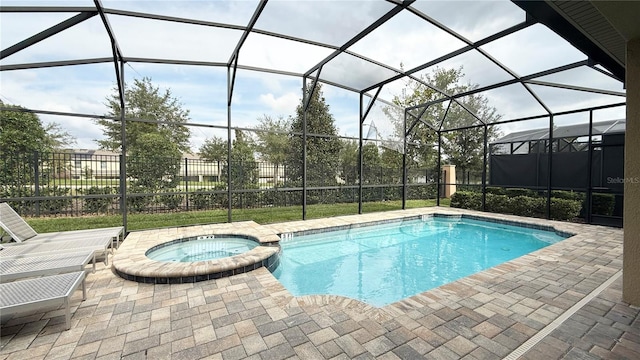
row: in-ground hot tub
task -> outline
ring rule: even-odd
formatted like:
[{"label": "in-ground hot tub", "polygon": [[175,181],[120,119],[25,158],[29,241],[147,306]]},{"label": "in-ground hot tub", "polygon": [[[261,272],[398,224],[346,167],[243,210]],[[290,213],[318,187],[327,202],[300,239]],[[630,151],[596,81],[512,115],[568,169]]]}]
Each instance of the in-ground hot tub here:
[{"label": "in-ground hot tub", "polygon": [[152,247],[146,252],[146,256],[153,260],[159,261],[180,262],[190,262],[211,260],[238,255],[249,251],[260,245],[256,239],[235,235],[202,235],[200,236],[192,237],[175,240]]},{"label": "in-ground hot tub", "polygon": [[262,267],[271,269],[278,265],[280,250],[280,238],[274,231],[264,228],[252,221],[237,223],[199,225],[181,228],[171,228],[131,232],[119,248],[113,258],[113,270],[124,279],[145,283],[167,284],[188,283],[220,278],[250,271]]}]

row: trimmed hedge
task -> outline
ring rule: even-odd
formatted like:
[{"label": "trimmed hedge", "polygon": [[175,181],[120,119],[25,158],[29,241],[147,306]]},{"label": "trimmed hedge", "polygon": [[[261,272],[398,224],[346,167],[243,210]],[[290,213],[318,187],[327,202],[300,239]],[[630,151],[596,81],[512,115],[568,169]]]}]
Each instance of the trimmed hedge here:
[{"label": "trimmed hedge", "polygon": [[459,208],[475,210],[482,210],[482,195],[481,193],[466,191],[457,191],[452,195],[450,203],[450,207],[454,207]]},{"label": "trimmed hedge", "polygon": [[[107,197],[98,197],[94,198],[88,198],[84,199],[84,208],[87,212],[96,214],[101,213],[107,213],[107,212],[113,201],[113,198]],[[93,186],[85,189],[79,189],[78,192],[84,195],[106,195],[113,194],[117,192],[117,188],[110,187],[106,186],[106,187]]]},{"label": "trimmed hedge", "polygon": [[592,196],[592,213],[598,215],[612,216],[615,205],[615,194],[605,194],[597,193],[599,194],[594,193]]},{"label": "trimmed hedge", "polygon": [[551,193],[553,198],[572,200],[583,202],[585,199],[585,193],[569,191],[557,190],[553,190]]},{"label": "trimmed hedge", "polygon": [[578,216],[582,207],[582,202],[574,200],[563,199],[555,198],[551,198],[550,218],[554,220],[570,220]]},{"label": "trimmed hedge", "polygon": [[[510,195],[500,195],[493,193],[486,193],[486,211],[491,212],[517,215],[531,217],[544,217],[546,210],[546,199],[542,197],[519,195],[514,196]],[[558,198],[551,198],[551,212],[550,217],[555,220],[570,220],[577,217],[582,207],[582,201]],[[475,210],[482,210],[482,194],[477,192],[463,191],[458,191],[452,195],[450,206],[460,208]]]}]

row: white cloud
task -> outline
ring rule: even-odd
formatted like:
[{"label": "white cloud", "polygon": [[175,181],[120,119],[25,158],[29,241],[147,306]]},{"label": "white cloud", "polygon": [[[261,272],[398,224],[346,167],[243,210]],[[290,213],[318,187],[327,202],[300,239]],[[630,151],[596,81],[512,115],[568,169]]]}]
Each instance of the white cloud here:
[{"label": "white cloud", "polygon": [[270,93],[266,94],[261,94],[259,97],[260,102],[265,105],[269,107],[269,110],[283,116],[294,114],[297,106],[300,102],[300,96],[296,94],[292,93],[288,93],[282,96],[276,97],[273,94]]}]

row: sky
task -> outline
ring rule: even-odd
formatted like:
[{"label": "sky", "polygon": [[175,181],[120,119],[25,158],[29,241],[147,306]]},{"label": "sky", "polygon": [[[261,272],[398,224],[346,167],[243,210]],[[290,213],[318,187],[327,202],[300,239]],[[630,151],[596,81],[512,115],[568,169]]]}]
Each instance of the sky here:
[{"label": "sky", "polygon": [[[113,93],[116,83],[113,63],[97,64],[0,72],[0,100],[32,109],[99,115],[107,114],[106,97]],[[240,30],[107,15],[124,56],[131,57],[227,63],[242,34]],[[256,24],[256,29],[302,38],[336,47],[341,46],[394,6],[386,1],[297,1],[273,0],[268,2]],[[135,78],[149,77],[161,89],[168,89],[190,113],[190,122],[205,126],[191,127],[191,146],[194,151],[210,136],[226,137],[226,130],[205,127],[227,125],[227,68],[130,62],[125,65],[125,81],[131,83]],[[347,50],[397,69],[410,69],[463,47],[466,43],[404,9]],[[261,117],[288,117],[294,114],[302,94],[302,78],[238,69],[232,103],[232,126],[253,128]],[[514,73],[521,76],[586,59],[585,55],[542,25],[534,25],[480,48]],[[412,7],[468,40],[475,41],[523,21],[526,14],[510,1],[419,1]],[[108,57],[112,57],[109,39],[99,15],[1,60],[0,65]],[[240,65],[304,74],[332,53],[333,49],[252,32],[242,47],[238,60]],[[256,9],[258,1],[138,1],[102,0],[103,7],[245,26]],[[324,66],[320,78],[361,90],[396,73],[344,52]],[[49,13],[4,13],[0,14],[0,46],[4,49],[77,14],[73,12]],[[473,50],[436,65],[443,69],[463,67],[463,83],[485,86],[510,79],[512,75],[497,66],[481,52]],[[482,93],[504,119],[541,115],[546,112],[521,84]],[[623,102],[625,97],[602,95],[537,85],[529,86],[553,112]],[[341,135],[358,137],[359,93],[324,84],[323,93]],[[535,80],[623,92],[622,83],[588,67],[581,67]],[[76,139],[75,148],[97,148],[96,139],[102,138],[102,129],[87,118],[40,115],[44,123],[56,122]],[[384,103],[377,101],[365,123],[365,135],[372,121],[382,138],[393,136],[393,122],[383,114]],[[94,6],[91,0],[3,1],[3,6]],[[501,133],[548,126],[548,119],[501,125]],[[407,86],[403,80],[383,86],[380,98],[390,100]],[[624,107],[595,112],[595,120],[624,119]],[[588,120],[588,113],[554,118],[560,126]],[[435,67],[430,67],[415,74],[430,74]]]}]

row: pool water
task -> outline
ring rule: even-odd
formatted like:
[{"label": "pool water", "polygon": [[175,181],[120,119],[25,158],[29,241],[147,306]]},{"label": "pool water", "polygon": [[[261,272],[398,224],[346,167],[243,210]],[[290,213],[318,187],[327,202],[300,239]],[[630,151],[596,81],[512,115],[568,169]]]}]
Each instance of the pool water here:
[{"label": "pool water", "polygon": [[554,232],[463,218],[453,219],[435,217],[427,220],[412,220],[299,236],[280,243],[282,249],[280,264],[272,274],[294,295],[329,294],[349,297],[380,307],[467,276],[542,248],[566,238]]},{"label": "pool water", "polygon": [[201,236],[191,239],[183,239],[150,249],[145,255],[152,260],[170,262],[191,262],[211,260],[237,255],[248,251],[259,245],[256,241],[243,238],[225,236],[221,237],[209,236]]}]

